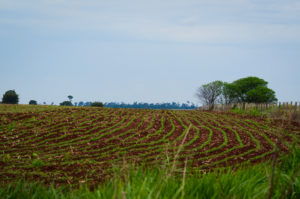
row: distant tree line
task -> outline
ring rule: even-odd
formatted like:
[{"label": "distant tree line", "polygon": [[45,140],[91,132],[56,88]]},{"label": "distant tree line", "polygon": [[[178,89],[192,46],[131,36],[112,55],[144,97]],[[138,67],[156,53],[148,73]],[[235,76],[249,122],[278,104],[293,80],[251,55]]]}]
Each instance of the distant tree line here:
[{"label": "distant tree line", "polygon": [[180,103],[173,102],[169,103],[149,103],[139,102],[135,102],[131,104],[127,103],[122,103],[110,102],[108,103],[104,103],[104,107],[117,108],[128,108],[147,109],[195,109],[196,107],[196,105],[192,103],[189,102],[180,104]]},{"label": "distant tree line", "polygon": [[197,108],[195,104],[189,102],[187,103],[178,103],[174,102],[168,103],[148,103],[140,102],[128,103],[120,102],[122,103],[114,102],[108,102],[104,103],[100,102],[84,102],[82,101],[78,102],[74,102],[74,104],[73,104],[69,101],[65,101],[59,104],[62,106],[75,106],[79,107],[84,106],[101,107],[116,108],[128,108],[147,109],[195,109]]}]

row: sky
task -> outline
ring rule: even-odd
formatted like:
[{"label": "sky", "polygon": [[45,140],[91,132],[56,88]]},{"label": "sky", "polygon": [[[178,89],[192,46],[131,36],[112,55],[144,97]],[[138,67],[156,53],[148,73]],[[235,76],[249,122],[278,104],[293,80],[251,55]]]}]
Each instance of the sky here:
[{"label": "sky", "polygon": [[136,102],[183,102],[190,101],[198,104],[199,102],[195,95],[197,88],[204,84],[217,80],[229,82],[248,76],[256,76],[269,82],[268,87],[274,90],[279,101],[300,101],[300,0],[156,0],[0,0],[0,97],[8,90],[15,90],[19,95],[20,103],[27,104],[32,99],[49,104],[53,102],[57,104],[67,99],[68,94],[74,97],[73,101]]}]

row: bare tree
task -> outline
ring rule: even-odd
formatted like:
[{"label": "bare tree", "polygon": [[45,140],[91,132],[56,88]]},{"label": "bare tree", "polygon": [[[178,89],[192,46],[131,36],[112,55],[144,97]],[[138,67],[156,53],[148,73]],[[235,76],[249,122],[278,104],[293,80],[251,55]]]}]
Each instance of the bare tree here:
[{"label": "bare tree", "polygon": [[207,105],[209,106],[209,110],[213,110],[214,108],[214,106],[219,98],[222,94],[222,91],[224,83],[221,81],[216,81],[206,84],[203,85],[197,89],[196,95],[199,100],[205,105]]}]

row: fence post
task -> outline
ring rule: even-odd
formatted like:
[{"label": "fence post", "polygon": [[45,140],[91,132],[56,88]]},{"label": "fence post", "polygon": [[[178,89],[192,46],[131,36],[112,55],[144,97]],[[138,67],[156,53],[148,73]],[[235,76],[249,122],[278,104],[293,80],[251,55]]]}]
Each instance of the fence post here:
[{"label": "fence post", "polygon": [[283,109],[285,112],[286,108],[286,104],[287,106],[286,101],[283,105]]},{"label": "fence post", "polygon": [[296,114],[297,110],[297,102],[295,102],[294,109],[294,114]]}]

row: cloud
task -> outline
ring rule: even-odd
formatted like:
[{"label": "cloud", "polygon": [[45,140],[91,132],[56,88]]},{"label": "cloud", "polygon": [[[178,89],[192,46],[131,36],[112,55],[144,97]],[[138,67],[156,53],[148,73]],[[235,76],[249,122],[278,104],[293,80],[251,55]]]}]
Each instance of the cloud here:
[{"label": "cloud", "polygon": [[2,17],[0,24],[12,24],[12,25],[44,30],[51,30],[51,32],[58,34],[63,31],[72,33],[77,31],[112,34],[118,37],[126,37],[150,41],[187,42],[222,43],[228,43],[232,42],[241,43],[266,42],[300,42],[300,24],[297,20],[297,12],[300,8],[300,4],[296,1],[288,1],[288,3],[283,3],[275,0],[273,4],[268,1],[232,0],[224,2],[220,0],[204,1],[188,0],[162,1],[138,1],[130,0],[125,2],[116,0],[108,1],[53,0],[31,1],[16,1],[0,0],[1,7],[13,13],[23,12],[22,17],[16,18],[9,15]]}]

